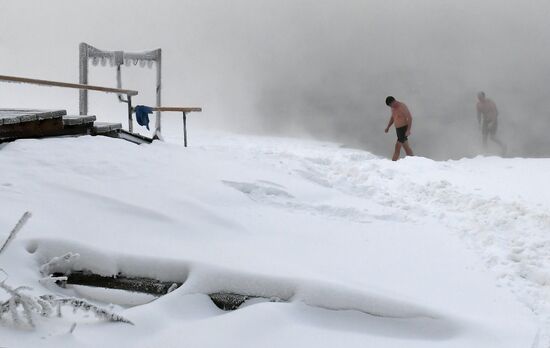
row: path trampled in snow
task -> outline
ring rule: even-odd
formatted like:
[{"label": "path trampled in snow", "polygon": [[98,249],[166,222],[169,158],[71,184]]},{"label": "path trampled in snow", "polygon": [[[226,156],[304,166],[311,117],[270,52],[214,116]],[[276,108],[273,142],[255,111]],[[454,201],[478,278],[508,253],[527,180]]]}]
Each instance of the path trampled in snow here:
[{"label": "path trampled in snow", "polygon": [[[419,223],[427,218],[434,219],[449,227],[483,258],[487,267],[493,271],[499,285],[512,291],[522,303],[538,315],[543,323],[540,346],[550,346],[550,201],[543,199],[550,196],[550,189],[544,176],[529,177],[529,171],[532,167],[536,174],[550,171],[550,159],[524,159],[478,158],[455,161],[437,162],[422,158],[408,158],[396,164],[361,151],[327,146],[322,152],[315,148],[303,153],[303,148],[289,146],[282,151],[277,146],[255,149],[254,160],[265,160],[275,166],[286,165],[293,169],[294,175],[299,175],[324,188],[337,190],[351,196],[360,198],[356,205],[347,207],[301,202],[285,190],[283,196],[253,189],[248,193],[252,198],[291,209],[307,209],[311,212],[365,223],[377,219],[390,219],[411,223]],[[527,187],[527,199],[518,195],[517,199],[501,198],[501,193],[513,190],[520,191]],[[513,169],[516,175],[515,181],[509,182],[509,171]],[[496,190],[486,186],[487,179],[497,184]],[[455,177],[458,171],[464,175],[457,181]],[[386,213],[373,215],[372,210]]]}]

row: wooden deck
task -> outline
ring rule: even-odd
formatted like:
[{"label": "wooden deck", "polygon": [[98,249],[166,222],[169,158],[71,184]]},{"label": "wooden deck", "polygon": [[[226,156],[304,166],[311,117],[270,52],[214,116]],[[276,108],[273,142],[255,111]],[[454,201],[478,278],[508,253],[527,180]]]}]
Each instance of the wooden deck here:
[{"label": "wooden deck", "polygon": [[44,110],[22,109],[0,109],[0,142],[10,141],[21,138],[36,138],[57,135],[63,131],[63,118],[66,114],[66,110]]},{"label": "wooden deck", "polygon": [[58,136],[101,135],[122,139],[133,142],[137,144],[150,143],[152,139],[136,134],[124,131],[120,123],[116,123],[96,122],[96,117],[92,115],[77,116],[67,115],[65,110],[47,110],[25,109],[0,109],[0,143],[13,141],[18,139],[39,138]]},{"label": "wooden deck", "polygon": [[54,119],[62,117],[67,114],[65,110],[47,110],[25,109],[0,109],[0,125],[9,124],[18,124],[23,122],[43,120]]}]

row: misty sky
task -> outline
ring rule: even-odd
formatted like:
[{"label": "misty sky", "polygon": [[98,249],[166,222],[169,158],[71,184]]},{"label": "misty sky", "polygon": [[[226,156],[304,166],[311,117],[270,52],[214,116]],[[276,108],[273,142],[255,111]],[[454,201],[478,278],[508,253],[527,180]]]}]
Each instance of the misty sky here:
[{"label": "misty sky", "polygon": [[[456,1],[436,0],[414,1],[397,0],[331,1],[314,0],[152,1],[0,0],[0,56],[1,74],[70,81],[78,81],[78,43],[83,41],[103,49],[138,51],[161,47],[163,51],[164,105],[201,105],[206,111],[194,119],[195,124],[271,134],[307,135],[367,149],[381,155],[389,155],[395,139],[393,131],[387,136],[383,131],[390,114],[383,100],[390,94],[408,104],[414,118],[411,144],[417,154],[435,158],[456,158],[481,152],[480,137],[475,116],[476,93],[481,89],[498,104],[500,112],[500,135],[508,143],[511,155],[550,156],[549,118],[550,114],[549,84],[550,80],[550,5],[549,1],[473,0]],[[1,84],[0,89],[2,107],[60,107],[74,113],[79,111],[76,91]],[[140,89],[139,104],[154,103],[154,70],[130,68],[123,71],[124,87]],[[125,106],[118,104],[112,95],[90,96],[90,112],[104,119],[123,121]],[[90,83],[115,86],[115,68],[96,67],[91,70]]]}]

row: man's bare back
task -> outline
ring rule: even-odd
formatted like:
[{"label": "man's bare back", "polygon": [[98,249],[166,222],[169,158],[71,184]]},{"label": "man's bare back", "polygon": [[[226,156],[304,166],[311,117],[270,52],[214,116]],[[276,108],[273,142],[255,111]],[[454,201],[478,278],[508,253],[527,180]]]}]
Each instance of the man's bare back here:
[{"label": "man's bare back", "polygon": [[[394,124],[397,129],[404,126],[409,126],[410,120],[412,120],[411,114],[408,108],[403,102],[395,101],[391,108],[392,113],[391,115]],[[409,136],[410,133],[410,126],[407,130]]]},{"label": "man's bare back", "polygon": [[482,115],[484,119],[483,121],[486,122],[493,122],[497,120],[498,115],[498,111],[496,105],[491,99],[484,97],[478,101],[477,106],[478,118],[481,118]]},{"label": "man's bare back", "polygon": [[386,99],[386,103],[391,109],[391,116],[387,126],[384,132],[388,133],[390,127],[394,124],[396,129],[397,136],[397,140],[392,160],[395,161],[399,158],[401,149],[402,146],[408,156],[413,156],[413,152],[408,143],[408,136],[410,136],[412,124],[412,117],[410,111],[404,103],[397,101],[394,97],[388,96]]}]

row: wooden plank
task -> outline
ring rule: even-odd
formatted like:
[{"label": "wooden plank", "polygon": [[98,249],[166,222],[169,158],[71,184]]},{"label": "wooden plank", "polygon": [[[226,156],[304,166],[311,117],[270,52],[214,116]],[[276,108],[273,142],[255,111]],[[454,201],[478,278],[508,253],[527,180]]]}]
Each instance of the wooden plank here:
[{"label": "wooden plank", "polygon": [[117,138],[125,140],[139,145],[142,144],[149,144],[153,142],[153,139],[136,133],[131,133],[122,129],[118,131],[117,132]]},{"label": "wooden plank", "polygon": [[99,135],[111,137],[125,140],[131,142],[135,144],[148,144],[152,143],[153,139],[147,137],[136,133],[131,133],[126,131],[122,129],[122,125],[119,123],[111,123],[95,122],[91,134],[94,135]]},{"label": "wooden plank", "polygon": [[55,81],[28,78],[11,76],[0,75],[0,81],[10,82],[17,83],[22,83],[47,86],[56,87],[70,88],[82,90],[90,90],[103,92],[108,93],[124,94],[130,96],[134,96],[138,94],[138,91],[106,87],[83,84],[70,83]]},{"label": "wooden plank", "polygon": [[53,119],[60,118],[66,114],[66,110],[47,110],[25,109],[0,109],[0,125],[4,125],[17,124],[25,122],[31,122],[35,121]]},{"label": "wooden plank", "polygon": [[173,289],[182,285],[182,281],[174,282],[170,282],[160,281],[156,279],[141,277],[130,277],[120,274],[113,276],[103,276],[85,271],[73,271],[66,275],[62,273],[54,273],[53,276],[66,276],[67,278],[66,284],[71,284],[106,288],[131,291],[135,292],[146,293],[158,296],[166,295],[169,289],[175,290]]},{"label": "wooden plank", "polygon": [[72,125],[68,125],[64,124],[64,126],[62,130],[58,133],[53,136],[76,136],[89,135],[92,133],[93,123],[81,123],[83,124]]},{"label": "wooden plank", "polygon": [[63,132],[63,123],[61,117],[57,118],[42,120],[38,120],[26,122],[10,124],[3,124],[0,128],[0,142],[9,141],[22,138],[37,138],[57,135]]},{"label": "wooden plank", "polygon": [[202,112],[202,108],[200,107],[166,107],[162,106],[164,107],[152,107],[152,110],[156,111],[165,112],[186,112],[184,113],[193,112]]}]

